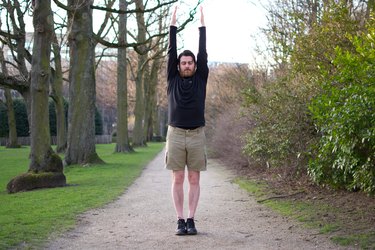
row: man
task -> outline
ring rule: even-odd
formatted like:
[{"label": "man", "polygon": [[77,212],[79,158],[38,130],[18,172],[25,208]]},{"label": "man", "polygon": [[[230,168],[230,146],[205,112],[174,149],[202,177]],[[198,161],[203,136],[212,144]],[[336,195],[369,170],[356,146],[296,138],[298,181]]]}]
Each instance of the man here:
[{"label": "man", "polygon": [[[194,218],[200,194],[200,171],[206,170],[205,135],[204,131],[205,121],[204,112],[205,108],[206,88],[209,70],[207,63],[206,40],[206,31],[202,6],[200,9],[201,15],[200,14],[201,27],[199,27],[199,48],[196,61],[194,54],[188,50],[183,51],[177,58],[177,48],[176,35],[177,31],[176,22],[176,18],[177,6],[172,14],[169,39],[167,73],[168,87],[167,91],[169,104],[168,107],[168,115],[169,115],[166,151],[166,168],[172,171],[172,196],[177,216],[177,226],[176,235],[193,235],[198,234],[195,225]],[[187,167],[188,179],[189,184],[188,197],[189,211],[186,222],[183,212],[184,194],[183,186],[185,177],[185,167]]]}]

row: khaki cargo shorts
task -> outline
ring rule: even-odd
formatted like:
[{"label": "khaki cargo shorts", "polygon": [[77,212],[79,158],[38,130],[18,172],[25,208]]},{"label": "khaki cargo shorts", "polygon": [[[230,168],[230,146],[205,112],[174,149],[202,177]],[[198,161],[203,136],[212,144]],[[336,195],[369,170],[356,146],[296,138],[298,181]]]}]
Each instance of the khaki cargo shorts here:
[{"label": "khaki cargo shorts", "polygon": [[165,168],[171,170],[185,170],[185,165],[189,170],[198,171],[204,171],[207,169],[206,146],[206,139],[204,129],[204,127],[200,127],[196,129],[191,130],[168,126],[168,129],[166,141],[166,147]]}]

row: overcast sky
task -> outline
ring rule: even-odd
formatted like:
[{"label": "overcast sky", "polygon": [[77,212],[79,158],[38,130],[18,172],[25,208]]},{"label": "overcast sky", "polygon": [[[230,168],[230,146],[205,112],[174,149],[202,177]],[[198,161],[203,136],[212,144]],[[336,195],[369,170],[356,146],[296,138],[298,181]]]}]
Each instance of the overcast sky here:
[{"label": "overcast sky", "polygon": [[[207,32],[207,48],[210,61],[234,62],[249,63],[253,60],[255,41],[251,35],[259,37],[259,27],[264,27],[266,23],[266,18],[265,13],[258,0],[204,0],[203,4],[205,16],[205,20]],[[198,33],[197,28],[201,22],[197,21],[189,26],[183,35],[185,49],[191,49],[194,53],[197,51],[198,39]]]}]

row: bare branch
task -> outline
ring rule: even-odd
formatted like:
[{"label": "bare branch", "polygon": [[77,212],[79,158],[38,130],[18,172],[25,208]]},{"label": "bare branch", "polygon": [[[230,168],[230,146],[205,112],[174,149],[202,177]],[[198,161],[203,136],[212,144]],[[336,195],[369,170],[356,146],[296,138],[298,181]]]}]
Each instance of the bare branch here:
[{"label": "bare branch", "polygon": [[[91,8],[94,9],[110,12],[120,14],[126,14],[143,13],[154,12],[160,8],[164,6],[167,6],[178,2],[178,0],[172,0],[164,3],[160,3],[160,1],[158,1],[158,5],[149,9],[142,10],[142,9],[137,8],[133,10],[122,10],[114,9],[103,7],[91,5]],[[55,0],[53,1],[58,1],[56,0]]]},{"label": "bare branch", "polygon": [[0,86],[5,87],[19,91],[21,93],[29,89],[29,82],[25,80],[21,80],[16,77],[12,76],[8,76],[3,73],[0,73]]}]

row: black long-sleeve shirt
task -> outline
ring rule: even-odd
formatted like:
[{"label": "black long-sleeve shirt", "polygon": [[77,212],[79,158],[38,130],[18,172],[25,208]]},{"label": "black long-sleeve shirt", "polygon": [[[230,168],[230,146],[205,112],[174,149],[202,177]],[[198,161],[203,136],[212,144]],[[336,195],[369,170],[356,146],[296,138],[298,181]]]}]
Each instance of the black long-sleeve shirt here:
[{"label": "black long-sleeve shirt", "polygon": [[206,40],[206,31],[205,27],[199,27],[199,46],[196,63],[196,72],[192,77],[186,78],[181,77],[178,70],[177,44],[176,39],[177,27],[170,25],[168,54],[167,73],[168,88],[167,91],[169,104],[168,107],[168,124],[175,127],[186,128],[191,128],[203,126],[205,125],[205,119],[204,114],[205,108],[206,88],[209,71],[207,63]]}]

